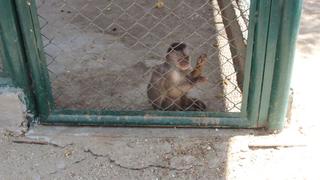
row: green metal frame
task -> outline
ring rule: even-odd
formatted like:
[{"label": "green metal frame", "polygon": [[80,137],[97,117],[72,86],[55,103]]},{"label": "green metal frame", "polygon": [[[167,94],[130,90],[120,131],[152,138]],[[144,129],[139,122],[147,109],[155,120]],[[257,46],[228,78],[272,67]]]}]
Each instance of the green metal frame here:
[{"label": "green metal frame", "polygon": [[4,72],[0,74],[0,87],[8,87],[6,86],[22,88],[25,94],[25,99],[26,105],[30,114],[37,115],[36,106],[34,101],[35,95],[33,94],[31,86],[32,86],[31,80],[28,73],[28,69],[24,52],[24,49],[22,41],[22,37],[20,31],[19,21],[16,13],[16,9],[14,1],[8,0],[1,0],[0,5],[0,55],[3,62]]},{"label": "green metal frame", "polygon": [[[52,96],[49,78],[45,60],[36,9],[35,0],[1,0],[0,5],[0,17],[10,17],[7,19],[1,18],[0,28],[2,40],[2,45],[9,52],[5,52],[6,69],[10,69],[10,77],[29,94],[28,98],[32,108],[42,124],[87,125],[132,126],[199,127],[256,128],[268,127],[272,129],[281,129],[283,125],[289,88],[289,80],[292,67],[294,47],[299,21],[302,0],[252,0],[250,10],[250,22],[244,85],[242,109],[240,113],[193,112],[169,112],[149,111],[139,112],[135,111],[119,112],[92,110],[62,110],[56,109]],[[14,37],[18,37],[14,47],[11,45]],[[24,70],[14,74],[15,70],[20,68]],[[16,31],[11,31],[10,22]],[[9,57],[9,55],[21,55],[18,57]],[[17,61],[20,63],[11,64]]]},{"label": "green metal frame", "polygon": [[[290,84],[291,76],[293,67],[295,47],[300,23],[301,12],[302,8],[302,0],[281,0],[282,4],[275,4],[272,13],[279,13],[281,18],[280,25],[275,24],[270,28],[277,28],[277,25],[281,27],[279,33],[277,37],[278,42],[276,48],[275,58],[271,58],[275,61],[273,65],[274,69],[273,71],[273,75],[268,75],[273,77],[271,87],[270,96],[268,116],[268,127],[275,130],[283,128],[285,124],[284,121],[286,114],[288,103]],[[277,17],[273,17],[272,20],[276,20]]]}]

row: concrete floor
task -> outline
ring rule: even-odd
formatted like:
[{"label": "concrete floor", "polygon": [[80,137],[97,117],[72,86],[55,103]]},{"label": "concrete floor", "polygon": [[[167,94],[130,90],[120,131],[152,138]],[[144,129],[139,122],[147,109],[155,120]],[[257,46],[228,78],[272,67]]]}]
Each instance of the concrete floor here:
[{"label": "concrete floor", "polygon": [[[228,130],[220,131],[211,130],[177,129],[163,129],[109,128],[81,128],[59,127],[37,127],[27,133],[27,137],[19,138],[13,138],[6,136],[1,138],[1,153],[0,157],[2,160],[0,174],[0,179],[19,179],[23,178],[30,179],[225,179],[228,156],[228,141],[231,136],[239,133],[239,131]],[[28,142],[44,143],[46,145],[36,144],[24,144]],[[249,133],[244,130],[244,134]]]},{"label": "concrete floor", "polygon": [[[245,130],[199,129],[159,129],[127,128],[53,127],[38,126],[31,130],[23,137],[14,137],[5,132],[0,139],[0,156],[1,162],[0,179],[138,179],[191,179],[226,179],[230,180],[247,179],[318,179],[320,175],[317,170],[319,158],[318,153],[320,149],[315,144],[306,134],[297,133],[297,128],[288,129],[278,135],[267,135],[262,131]],[[263,147],[270,144],[270,147]]]},{"label": "concrete floor", "polygon": [[320,179],[319,166],[319,155],[320,149],[318,141],[320,124],[316,114],[320,100],[317,91],[319,87],[318,80],[320,63],[318,59],[320,55],[318,51],[320,44],[319,38],[320,34],[320,3],[315,0],[305,1],[301,33],[298,41],[296,61],[292,85],[294,92],[294,104],[291,125],[279,134],[267,135],[262,131],[243,130],[199,129],[163,129],[141,128],[103,128],[51,127],[39,126],[32,129],[24,136],[16,137],[9,131],[4,131],[0,136],[0,179],[129,179],[226,179],[230,180],[237,179]]}]

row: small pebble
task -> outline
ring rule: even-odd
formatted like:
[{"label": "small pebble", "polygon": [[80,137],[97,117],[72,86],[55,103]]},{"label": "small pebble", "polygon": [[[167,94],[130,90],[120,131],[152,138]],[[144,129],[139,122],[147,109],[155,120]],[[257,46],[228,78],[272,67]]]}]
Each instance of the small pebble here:
[{"label": "small pebble", "polygon": [[159,0],[155,5],[156,8],[163,8],[164,6],[164,2],[161,0]]}]

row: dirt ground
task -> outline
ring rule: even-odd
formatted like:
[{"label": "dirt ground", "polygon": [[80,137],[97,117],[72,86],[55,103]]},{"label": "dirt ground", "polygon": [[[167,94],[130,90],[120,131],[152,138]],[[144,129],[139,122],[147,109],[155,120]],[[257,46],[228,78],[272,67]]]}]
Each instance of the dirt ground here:
[{"label": "dirt ground", "polygon": [[304,9],[300,34],[298,42],[292,85],[294,92],[294,102],[292,113],[291,125],[279,134],[266,135],[264,131],[209,129],[175,129],[103,128],[35,127],[28,132],[25,137],[15,137],[9,132],[0,135],[0,179],[10,180],[21,179],[39,180],[46,179],[146,179],[150,180],[171,179],[221,179],[236,180],[243,179],[290,180],[294,179],[301,180],[315,180],[320,179],[319,165],[320,159],[319,133],[320,123],[317,115],[320,99],[316,90],[320,88],[317,79],[320,75],[318,69],[320,65],[319,59],[320,35],[320,2],[316,0],[309,0],[304,2]]},{"label": "dirt ground", "polygon": [[[111,1],[72,1],[50,0],[52,1],[38,0],[37,2],[45,48],[46,56],[55,99],[58,107],[88,109],[129,110],[150,110],[151,106],[147,100],[146,89],[151,75],[152,67],[163,62],[167,49],[172,42],[184,42],[189,44],[193,66],[198,56],[205,53],[209,56],[209,61],[205,69],[204,75],[208,77],[209,82],[195,88],[190,94],[205,101],[210,111],[238,111],[241,104],[241,93],[234,93],[236,82],[232,61],[225,51],[230,51],[225,43],[218,46],[217,34],[223,35],[223,29],[215,27],[215,18],[218,13],[219,7],[212,5],[211,1],[204,0],[194,1],[187,0],[181,1],[174,0],[166,1],[164,6],[160,8],[155,8],[155,1],[138,0],[134,1],[123,0]],[[232,95],[229,101],[235,101],[230,108],[226,108],[226,100],[224,96]],[[222,68],[229,68],[225,80],[222,75]],[[224,93],[224,85],[232,88]]]}]

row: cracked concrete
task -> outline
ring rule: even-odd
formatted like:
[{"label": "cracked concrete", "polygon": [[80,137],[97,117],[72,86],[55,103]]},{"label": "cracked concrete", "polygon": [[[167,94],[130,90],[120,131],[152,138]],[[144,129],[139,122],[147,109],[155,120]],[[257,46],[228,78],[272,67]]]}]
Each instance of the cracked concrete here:
[{"label": "cracked concrete", "polygon": [[[311,164],[320,160],[315,152],[319,150],[305,134],[297,134],[297,128],[287,129],[279,135],[268,135],[263,131],[248,130],[204,129],[196,129],[116,128],[82,127],[65,127],[37,126],[21,137],[16,137],[4,134],[0,138],[0,179],[113,179],[184,179],[215,179],[220,180],[231,179],[253,179],[262,177],[258,179],[317,179],[320,175],[314,170],[317,166],[301,171],[307,164]],[[261,146],[270,144],[276,146]]]},{"label": "cracked concrete", "polygon": [[27,112],[26,111],[25,103],[21,100],[25,98],[21,89],[5,87],[0,87],[0,125],[1,123],[0,129],[0,133],[10,133],[17,136],[21,135],[27,131],[27,122],[25,117]]},{"label": "cracked concrete", "polygon": [[2,136],[0,144],[0,157],[2,160],[0,171],[0,179],[19,179],[22,177],[28,179],[225,179],[225,167],[227,159],[228,139],[235,134],[245,134],[252,133],[255,131],[220,130],[218,131],[206,129],[165,129],[113,128],[93,128],[51,127],[39,126],[29,131],[25,137],[20,137]]},{"label": "cracked concrete", "polygon": [[151,168],[156,168],[165,169],[171,171],[184,171],[189,170],[195,166],[196,165],[188,165],[191,167],[185,168],[176,168],[168,166],[158,165],[150,164],[146,166],[138,167],[129,167],[116,162],[116,160],[109,158],[111,157],[107,155],[103,155],[97,154],[93,152],[89,149],[85,150],[84,152],[90,153],[92,156],[99,157],[105,157],[110,160],[108,161],[114,165],[124,169],[131,170],[139,171],[144,170]]}]

